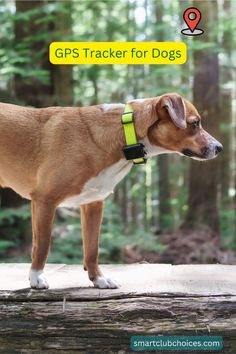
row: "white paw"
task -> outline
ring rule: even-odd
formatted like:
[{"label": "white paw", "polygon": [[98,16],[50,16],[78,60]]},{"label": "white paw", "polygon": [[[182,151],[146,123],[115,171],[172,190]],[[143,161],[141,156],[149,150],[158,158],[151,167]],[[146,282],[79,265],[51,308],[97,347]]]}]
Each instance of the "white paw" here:
[{"label": "white paw", "polygon": [[99,276],[93,281],[94,287],[104,289],[108,288],[113,289],[119,288],[120,286],[117,282],[109,278],[107,278],[103,276]]},{"label": "white paw", "polygon": [[46,278],[42,270],[41,271],[33,270],[31,268],[29,276],[30,284],[31,288],[40,289],[48,289],[49,287],[48,283],[47,282]]}]

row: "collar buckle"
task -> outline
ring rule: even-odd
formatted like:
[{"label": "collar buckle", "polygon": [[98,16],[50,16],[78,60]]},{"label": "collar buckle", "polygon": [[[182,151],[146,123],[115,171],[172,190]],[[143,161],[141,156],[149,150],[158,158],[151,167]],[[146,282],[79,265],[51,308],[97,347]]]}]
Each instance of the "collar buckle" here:
[{"label": "collar buckle", "polygon": [[146,159],[144,158],[146,154],[145,147],[142,143],[135,143],[137,144],[128,145],[124,146],[123,150],[126,160],[133,160],[134,164],[141,164],[146,163]]},{"label": "collar buckle", "polygon": [[126,124],[133,123],[134,121],[134,112],[125,112],[124,114],[123,112],[122,119],[122,124]]}]

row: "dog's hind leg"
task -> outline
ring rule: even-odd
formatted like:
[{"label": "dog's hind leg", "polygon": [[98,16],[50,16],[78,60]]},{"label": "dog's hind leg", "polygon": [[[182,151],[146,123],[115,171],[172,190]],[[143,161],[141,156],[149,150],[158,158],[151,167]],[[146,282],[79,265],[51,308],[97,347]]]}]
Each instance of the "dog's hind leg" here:
[{"label": "dog's hind leg", "polygon": [[32,199],[32,238],[32,263],[29,277],[31,288],[44,289],[49,287],[44,274],[43,271],[46,262],[50,247],[51,239],[51,230],[55,212],[56,205],[46,199]]},{"label": "dog's hind leg", "polygon": [[119,286],[115,281],[105,277],[102,273],[99,267],[98,262],[98,254],[99,242],[100,228],[102,219],[103,207],[103,200],[84,205],[81,205],[81,218],[83,239],[84,261],[84,267],[88,270],[88,274],[90,279],[93,283],[95,287],[102,288],[118,288]]}]

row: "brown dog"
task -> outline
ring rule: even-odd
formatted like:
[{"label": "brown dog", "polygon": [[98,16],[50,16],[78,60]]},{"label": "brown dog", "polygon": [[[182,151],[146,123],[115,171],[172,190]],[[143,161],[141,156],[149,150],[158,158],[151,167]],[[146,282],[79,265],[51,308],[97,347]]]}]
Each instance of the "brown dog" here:
[{"label": "brown dog", "polygon": [[[84,264],[90,278],[96,287],[103,288],[114,288],[118,286],[116,282],[108,278],[104,277],[98,265],[98,246],[103,207],[103,201],[113,190],[116,185],[130,170],[133,163],[124,158],[123,149],[125,142],[121,118],[125,104],[106,104],[80,108],[76,107],[72,108],[54,107],[39,109],[22,107],[10,104],[0,103],[0,186],[5,187],[10,187],[23,197],[31,200],[32,206],[32,231],[33,235],[32,262],[30,273],[30,285],[34,288],[49,288],[43,272],[50,246],[51,230],[56,207],[61,206],[80,206],[83,236]],[[129,101],[134,113],[135,129],[138,140],[144,144],[147,151],[147,157],[167,152],[176,152],[196,159],[203,160],[214,158],[222,149],[222,145],[204,130],[201,125],[201,119],[195,107],[188,101],[177,94],[171,93],[159,97]]]}]

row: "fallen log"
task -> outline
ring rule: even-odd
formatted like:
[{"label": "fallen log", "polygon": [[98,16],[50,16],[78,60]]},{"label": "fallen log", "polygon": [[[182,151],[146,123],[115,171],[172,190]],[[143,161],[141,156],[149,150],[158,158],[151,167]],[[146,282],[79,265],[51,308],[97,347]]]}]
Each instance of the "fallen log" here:
[{"label": "fallen log", "polygon": [[[93,289],[82,266],[52,265],[47,265],[46,272],[51,289],[39,291],[29,289],[27,277],[29,265],[25,264],[0,264],[1,279],[0,284],[0,353],[8,354],[21,353],[94,353],[131,353],[130,344],[130,338],[134,335],[215,335],[223,336],[224,342],[224,348],[223,353],[235,354],[236,348],[236,266],[214,265],[182,265],[174,266],[166,264],[158,264],[110,265],[103,266],[104,273],[114,278],[122,285],[120,289],[112,290]],[[174,354],[180,351],[170,351]],[[167,351],[158,351],[159,354]]]}]

